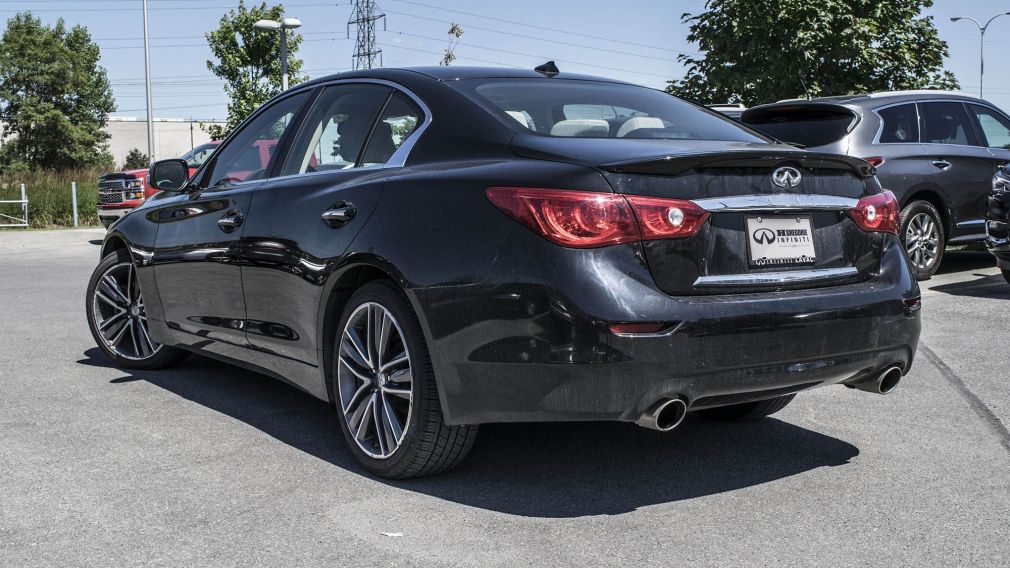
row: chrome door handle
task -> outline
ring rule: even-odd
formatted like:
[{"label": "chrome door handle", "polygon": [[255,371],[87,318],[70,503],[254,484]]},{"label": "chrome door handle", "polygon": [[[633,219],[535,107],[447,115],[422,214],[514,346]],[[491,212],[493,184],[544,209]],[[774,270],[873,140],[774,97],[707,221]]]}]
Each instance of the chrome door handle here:
[{"label": "chrome door handle", "polygon": [[321,214],[321,219],[329,225],[334,228],[344,225],[355,217],[357,210],[352,204],[345,204],[344,205],[326,210]]},{"label": "chrome door handle", "polygon": [[217,222],[220,229],[228,234],[233,231],[241,225],[244,219],[243,215],[239,212],[235,211],[229,211],[221,218]]},{"label": "chrome door handle", "polygon": [[943,170],[947,169],[951,167],[951,163],[945,160],[940,159],[932,161],[932,165]]}]

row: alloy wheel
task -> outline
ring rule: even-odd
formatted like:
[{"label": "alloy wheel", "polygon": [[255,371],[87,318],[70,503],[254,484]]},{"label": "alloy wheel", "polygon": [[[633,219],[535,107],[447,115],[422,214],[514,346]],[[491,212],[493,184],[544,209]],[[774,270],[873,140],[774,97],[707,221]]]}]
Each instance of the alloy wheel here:
[{"label": "alloy wheel", "polygon": [[154,342],[150,337],[144,301],[132,262],[121,262],[112,266],[101,275],[92,298],[92,307],[97,333],[106,347],[117,355],[130,360],[141,361],[152,357],[161,350],[162,345]]},{"label": "alloy wheel", "polygon": [[925,270],[931,267],[938,257],[940,242],[939,228],[933,217],[926,213],[917,213],[911,219],[908,224],[905,235],[905,246],[909,259],[918,270]]},{"label": "alloy wheel", "polygon": [[400,326],[390,311],[378,303],[366,302],[357,307],[350,316],[342,331],[337,364],[337,384],[342,414],[352,436],[360,449],[372,458],[383,459],[390,457],[402,444],[410,423],[413,394],[410,355]]}]

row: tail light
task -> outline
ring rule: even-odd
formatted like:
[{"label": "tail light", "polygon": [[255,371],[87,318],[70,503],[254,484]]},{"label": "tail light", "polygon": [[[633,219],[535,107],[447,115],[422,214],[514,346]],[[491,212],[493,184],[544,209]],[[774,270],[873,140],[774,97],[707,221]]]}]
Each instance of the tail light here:
[{"label": "tail light", "polygon": [[860,228],[865,231],[880,232],[899,233],[899,207],[894,195],[888,190],[877,194],[861,198],[854,209],[849,210],[849,214]]},{"label": "tail light", "polygon": [[864,160],[874,167],[879,167],[885,163],[885,157],[865,157]]},{"label": "tail light", "polygon": [[708,213],[690,201],[675,200],[597,192],[529,188],[493,187],[487,189],[487,196],[493,204],[518,221],[557,244],[577,248],[599,247],[633,241],[687,237],[696,233],[707,219]]}]

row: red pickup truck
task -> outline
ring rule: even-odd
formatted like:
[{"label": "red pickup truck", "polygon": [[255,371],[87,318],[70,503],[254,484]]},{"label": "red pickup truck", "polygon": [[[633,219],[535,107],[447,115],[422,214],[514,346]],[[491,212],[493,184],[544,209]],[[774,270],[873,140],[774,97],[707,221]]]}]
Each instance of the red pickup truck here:
[{"label": "red pickup truck", "polygon": [[[109,227],[112,223],[143,203],[145,199],[158,191],[149,187],[146,180],[148,169],[137,169],[104,174],[100,176],[98,184],[99,190],[97,207],[99,219],[105,227]],[[215,149],[220,145],[220,141],[212,141],[196,147],[182,156],[181,159],[186,160],[189,165],[191,175],[210,157]]]}]

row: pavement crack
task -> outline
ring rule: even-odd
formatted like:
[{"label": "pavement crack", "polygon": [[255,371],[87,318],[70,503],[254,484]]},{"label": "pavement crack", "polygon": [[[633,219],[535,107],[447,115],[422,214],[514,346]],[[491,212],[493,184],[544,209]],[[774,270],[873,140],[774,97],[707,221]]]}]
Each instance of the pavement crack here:
[{"label": "pavement crack", "polygon": [[920,341],[919,350],[940,372],[943,377],[954,386],[963,399],[964,398],[971,408],[989,427],[997,436],[1005,449],[1010,453],[1010,431],[1002,421],[933,350]]}]

